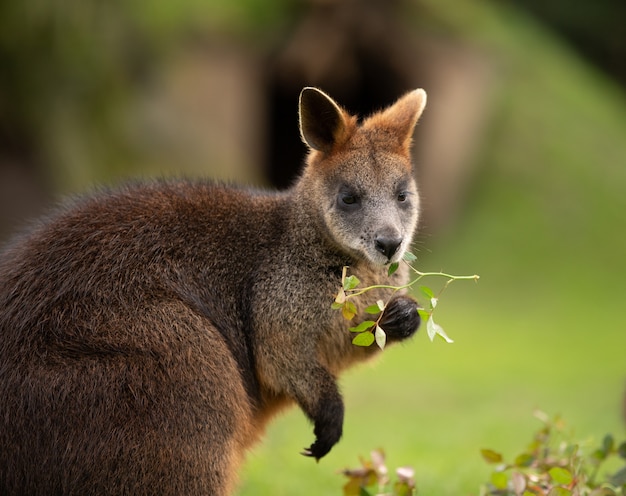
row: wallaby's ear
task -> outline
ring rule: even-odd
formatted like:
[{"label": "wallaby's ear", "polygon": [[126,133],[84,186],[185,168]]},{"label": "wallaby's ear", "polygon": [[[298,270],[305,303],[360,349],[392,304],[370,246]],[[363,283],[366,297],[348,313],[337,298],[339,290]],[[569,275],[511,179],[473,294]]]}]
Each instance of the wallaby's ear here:
[{"label": "wallaby's ear", "polygon": [[364,123],[364,127],[371,128],[385,129],[397,142],[402,151],[407,152],[410,146],[413,133],[415,126],[425,107],[427,98],[426,93],[423,89],[416,89],[406,94],[385,110],[373,115]]},{"label": "wallaby's ear", "polygon": [[299,121],[301,137],[310,148],[326,153],[330,152],[335,145],[344,141],[347,137],[350,118],[333,99],[320,90],[312,87],[307,87],[302,90],[299,100]]}]

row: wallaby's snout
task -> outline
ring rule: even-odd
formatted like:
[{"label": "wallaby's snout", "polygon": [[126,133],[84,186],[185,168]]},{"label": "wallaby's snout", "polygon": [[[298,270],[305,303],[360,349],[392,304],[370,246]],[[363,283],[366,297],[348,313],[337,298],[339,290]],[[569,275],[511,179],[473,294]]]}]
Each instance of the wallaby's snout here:
[{"label": "wallaby's snout", "polygon": [[374,241],[375,249],[379,252],[386,256],[389,261],[396,253],[400,247],[402,243],[403,239],[399,237],[392,234],[380,234],[375,237]]}]

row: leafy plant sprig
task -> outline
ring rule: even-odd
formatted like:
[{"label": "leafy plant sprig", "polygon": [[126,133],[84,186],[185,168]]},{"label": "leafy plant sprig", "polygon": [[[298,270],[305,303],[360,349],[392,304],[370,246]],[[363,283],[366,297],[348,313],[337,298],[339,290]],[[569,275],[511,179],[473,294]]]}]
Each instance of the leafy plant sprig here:
[{"label": "leafy plant sprig", "polygon": [[361,459],[361,467],[354,469],[346,469],[341,472],[349,479],[343,488],[344,496],[411,496],[415,494],[414,470],[410,467],[399,467],[396,471],[396,481],[392,483],[388,469],[385,463],[385,453],[381,450],[371,451],[371,460]]},{"label": "leafy plant sprig", "polygon": [[[373,285],[365,287],[359,287],[361,281],[354,275],[347,275],[348,267],[344,265],[342,275],[342,284],[332,304],[332,308],[341,311],[344,318],[350,321],[357,315],[357,307],[352,300],[373,289],[390,289],[394,292],[412,287],[425,277],[435,276],[448,279],[436,295],[428,286],[421,285],[419,289],[428,299],[428,308],[418,308],[419,315],[427,324],[427,334],[431,341],[438,335],[448,343],[453,342],[441,326],[434,321],[433,315],[441,295],[454,280],[479,280],[479,275],[463,276],[457,276],[441,272],[421,272],[410,264],[417,259],[412,253],[406,252],[402,260],[417,276],[409,282],[403,286],[383,285]],[[379,300],[374,304],[364,309],[365,313],[379,316],[374,320],[366,320],[348,330],[357,334],[351,342],[358,346],[369,346],[375,342],[383,350],[386,343],[386,335],[384,329],[379,325],[383,315],[386,305],[385,301]],[[399,267],[400,262],[389,264],[388,271],[389,276],[396,272]]]},{"label": "leafy plant sprig", "polygon": [[[557,417],[551,420],[544,412],[535,412],[535,416],[541,420],[543,425],[536,433],[527,448],[510,462],[506,462],[501,454],[491,449],[480,450],[483,458],[494,467],[489,483],[482,486],[480,495],[517,496],[626,496],[626,441],[618,445],[611,434],[605,436],[600,447],[587,452],[582,445],[563,438],[563,421]],[[622,467],[618,471],[599,479],[598,475],[600,468],[610,458],[621,459]]]}]

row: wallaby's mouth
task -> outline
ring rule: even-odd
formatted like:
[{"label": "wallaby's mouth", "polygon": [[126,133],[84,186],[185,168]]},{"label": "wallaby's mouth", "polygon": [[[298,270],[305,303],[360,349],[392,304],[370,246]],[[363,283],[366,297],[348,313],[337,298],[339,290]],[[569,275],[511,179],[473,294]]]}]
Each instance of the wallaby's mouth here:
[{"label": "wallaby's mouth", "polygon": [[392,264],[400,262],[402,260],[404,253],[404,249],[400,248],[394,253],[389,257],[377,250],[376,253],[371,253],[368,257],[373,264],[377,265],[387,267]]}]

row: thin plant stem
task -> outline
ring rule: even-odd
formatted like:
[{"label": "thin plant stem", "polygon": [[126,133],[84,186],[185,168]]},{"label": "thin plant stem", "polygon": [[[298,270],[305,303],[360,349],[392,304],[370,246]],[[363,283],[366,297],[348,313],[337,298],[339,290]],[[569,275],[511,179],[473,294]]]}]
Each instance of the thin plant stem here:
[{"label": "thin plant stem", "polygon": [[397,291],[410,288],[423,278],[426,277],[432,277],[434,276],[447,278],[448,280],[445,285],[439,293],[440,294],[444,291],[451,282],[457,280],[471,280],[478,281],[479,277],[478,275],[469,275],[457,276],[441,272],[422,272],[416,269],[407,262],[404,261],[409,267],[412,270],[419,276],[408,283],[400,286],[386,285],[373,285],[362,288],[358,290],[350,290],[346,292],[346,298],[356,297],[374,289],[390,289]]}]

